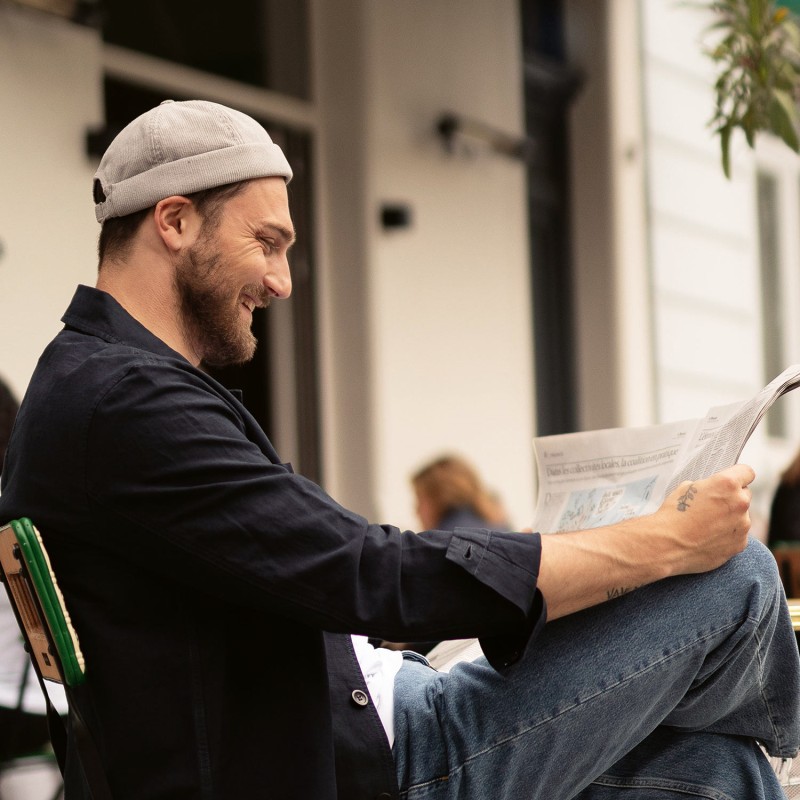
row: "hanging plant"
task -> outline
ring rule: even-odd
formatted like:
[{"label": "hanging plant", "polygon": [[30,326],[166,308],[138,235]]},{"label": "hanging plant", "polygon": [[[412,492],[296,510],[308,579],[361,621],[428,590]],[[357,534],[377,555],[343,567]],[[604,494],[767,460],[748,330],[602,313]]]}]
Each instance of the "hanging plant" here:
[{"label": "hanging plant", "polygon": [[708,5],[719,19],[706,30],[718,40],[707,53],[722,68],[715,84],[715,113],[709,124],[720,137],[722,165],[726,177],[731,177],[730,144],[734,130],[741,129],[749,146],[754,147],[757,133],[764,131],[776,135],[795,152],[800,152],[798,100],[800,96],[800,29],[795,16],[784,6],[769,0],[716,0]]}]

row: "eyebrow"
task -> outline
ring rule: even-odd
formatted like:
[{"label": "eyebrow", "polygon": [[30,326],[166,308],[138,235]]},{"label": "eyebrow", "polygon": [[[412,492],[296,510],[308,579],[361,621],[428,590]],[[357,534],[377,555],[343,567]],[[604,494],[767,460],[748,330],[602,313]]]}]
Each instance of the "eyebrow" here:
[{"label": "eyebrow", "polygon": [[291,247],[296,242],[296,234],[294,230],[275,223],[266,223],[261,228],[260,233],[271,232],[276,235],[286,243],[287,247]]}]

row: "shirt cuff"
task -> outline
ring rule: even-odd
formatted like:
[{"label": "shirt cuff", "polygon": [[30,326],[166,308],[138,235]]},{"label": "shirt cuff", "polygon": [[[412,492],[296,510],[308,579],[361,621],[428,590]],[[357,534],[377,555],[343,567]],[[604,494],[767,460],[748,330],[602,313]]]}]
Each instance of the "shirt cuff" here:
[{"label": "shirt cuff", "polygon": [[530,613],[534,600],[541,556],[541,539],[539,533],[505,533],[483,530],[456,528],[447,551],[447,559],[459,566],[475,578],[492,589],[519,608],[526,616]]},{"label": "shirt cuff", "polygon": [[518,632],[481,638],[481,646],[490,664],[497,669],[510,666],[519,658],[530,640],[536,636],[546,620],[546,610],[543,597],[536,589],[541,556],[541,534],[505,533],[474,529],[456,528],[447,552],[447,558],[517,607],[522,613],[524,620]]}]

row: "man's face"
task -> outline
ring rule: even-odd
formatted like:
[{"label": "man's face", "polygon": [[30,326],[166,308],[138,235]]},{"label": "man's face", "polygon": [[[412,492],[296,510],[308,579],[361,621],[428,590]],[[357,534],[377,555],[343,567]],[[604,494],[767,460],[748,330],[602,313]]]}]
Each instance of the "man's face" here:
[{"label": "man's face", "polygon": [[242,363],[251,359],[255,351],[256,340],[251,331],[253,308],[267,306],[272,297],[285,298],[292,292],[287,252],[294,239],[285,183],[282,178],[264,178],[250,182],[243,191],[225,202],[216,225],[204,224],[201,234],[190,248],[181,255],[176,265],[175,281],[185,333],[197,356],[208,365],[219,366]]}]

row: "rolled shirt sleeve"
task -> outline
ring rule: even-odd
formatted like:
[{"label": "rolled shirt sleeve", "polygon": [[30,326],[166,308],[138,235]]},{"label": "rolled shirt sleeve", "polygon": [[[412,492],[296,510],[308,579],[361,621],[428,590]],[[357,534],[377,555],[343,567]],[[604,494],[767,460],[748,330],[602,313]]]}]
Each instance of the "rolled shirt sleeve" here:
[{"label": "rolled shirt sleeve", "polygon": [[541,594],[536,588],[541,557],[541,539],[539,533],[525,534],[512,534],[481,530],[456,528],[445,558],[459,566],[478,580],[496,591],[516,606],[525,616],[526,622],[518,633],[481,637],[481,646],[489,662],[497,669],[508,667],[518,660],[525,648],[536,636],[546,621],[546,606]]}]

